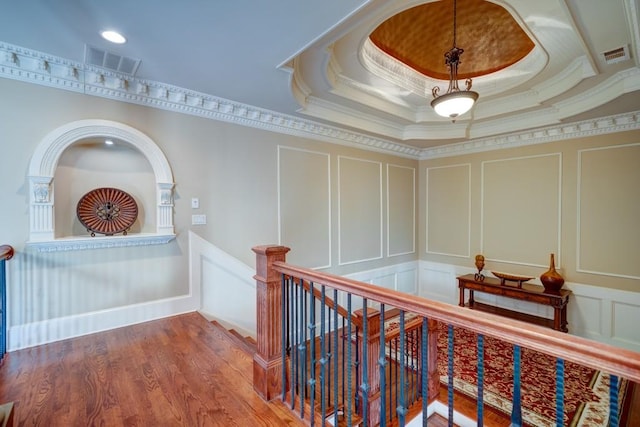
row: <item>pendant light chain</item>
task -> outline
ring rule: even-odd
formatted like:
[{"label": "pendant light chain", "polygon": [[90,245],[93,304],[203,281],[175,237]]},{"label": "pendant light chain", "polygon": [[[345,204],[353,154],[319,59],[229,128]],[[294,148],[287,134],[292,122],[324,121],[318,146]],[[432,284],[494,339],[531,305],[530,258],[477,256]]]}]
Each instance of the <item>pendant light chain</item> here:
[{"label": "pendant light chain", "polygon": [[453,0],[453,46],[455,49],[456,45],[456,41],[457,13],[457,1]]}]

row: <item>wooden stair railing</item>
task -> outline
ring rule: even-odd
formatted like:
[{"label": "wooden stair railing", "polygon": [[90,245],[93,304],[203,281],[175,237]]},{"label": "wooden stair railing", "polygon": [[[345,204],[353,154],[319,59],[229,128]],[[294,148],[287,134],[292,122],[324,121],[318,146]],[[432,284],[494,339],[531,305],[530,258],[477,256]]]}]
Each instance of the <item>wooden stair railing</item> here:
[{"label": "wooden stair railing", "polygon": [[[254,388],[264,398],[268,400],[278,397],[279,391],[288,389],[288,378],[281,353],[283,332],[281,282],[284,283],[283,277],[290,277],[364,299],[365,307],[370,301],[380,305],[381,311],[386,306],[398,309],[403,320],[406,313],[412,313],[421,318],[425,326],[432,322],[440,322],[451,327],[460,327],[484,336],[493,337],[514,345],[514,353],[519,353],[521,346],[555,357],[559,362],[569,361],[610,374],[614,378],[621,377],[640,384],[640,353],[601,343],[515,320],[477,311],[472,311],[453,305],[438,302],[338,276],[287,264],[285,258],[289,248],[278,246],[261,246],[253,249],[257,255],[256,268],[257,294],[258,350],[254,359]],[[371,318],[372,308],[363,314],[363,328],[376,321]],[[377,425],[377,420],[373,421],[365,414],[365,425]],[[515,405],[513,423],[518,426],[517,412],[520,408]],[[429,346],[423,347],[428,350],[434,341],[429,333]],[[404,322],[401,322],[401,335],[406,333]],[[430,351],[428,359],[436,355],[437,351]],[[370,357],[365,357],[371,364],[376,362]],[[371,385],[365,383],[365,393]],[[450,423],[452,420],[452,408],[450,408]],[[400,425],[405,424],[402,418]]]}]

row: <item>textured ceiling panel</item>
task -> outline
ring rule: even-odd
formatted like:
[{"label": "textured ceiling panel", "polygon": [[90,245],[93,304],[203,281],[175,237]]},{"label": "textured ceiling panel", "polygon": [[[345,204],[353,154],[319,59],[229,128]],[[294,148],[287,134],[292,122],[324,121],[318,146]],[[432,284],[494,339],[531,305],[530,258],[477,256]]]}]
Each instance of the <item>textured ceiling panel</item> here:
[{"label": "textured ceiling panel", "polygon": [[[456,45],[464,50],[458,75],[461,79],[489,74],[512,65],[527,55],[534,48],[534,43],[505,9],[499,5],[482,0],[457,0]],[[433,78],[447,80],[449,75],[444,58],[444,53],[453,47],[453,29],[454,5],[452,0],[444,0],[417,6],[406,10],[390,18],[377,27],[370,36],[373,43],[385,52],[419,72]]]}]

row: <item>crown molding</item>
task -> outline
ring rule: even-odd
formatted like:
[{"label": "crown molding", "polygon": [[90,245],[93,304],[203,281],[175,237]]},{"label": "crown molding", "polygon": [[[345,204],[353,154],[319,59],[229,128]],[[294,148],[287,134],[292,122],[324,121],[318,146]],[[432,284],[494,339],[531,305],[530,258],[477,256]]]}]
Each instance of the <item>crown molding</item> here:
[{"label": "crown molding", "polygon": [[420,158],[421,160],[455,156],[507,148],[539,144],[569,139],[640,129],[640,109],[638,111],[562,125],[557,125],[503,135],[496,137],[478,139],[427,149],[423,149]]},{"label": "crown molding", "polygon": [[336,127],[252,106],[179,87],[158,82],[146,80],[59,58],[6,43],[0,41],[0,77],[53,87],[105,98],[222,121],[282,133],[321,140],[406,157],[418,157],[420,149]]},{"label": "crown molding", "polygon": [[[336,126],[332,126],[252,106],[170,85],[116,73],[6,43],[0,41],[0,77],[151,107],[275,132],[309,138],[407,158],[422,159],[451,156],[514,146],[535,144],[595,134],[608,133],[640,128],[637,112],[567,125],[560,124],[536,130],[478,139],[431,148],[420,149],[391,140],[375,137]],[[623,85],[631,77],[634,89],[637,85],[637,70],[618,76]],[[318,100],[309,98],[314,107],[319,107]],[[559,104],[560,110],[567,111],[567,105]],[[527,124],[531,127],[531,116]],[[585,95],[579,99],[589,98]]]}]

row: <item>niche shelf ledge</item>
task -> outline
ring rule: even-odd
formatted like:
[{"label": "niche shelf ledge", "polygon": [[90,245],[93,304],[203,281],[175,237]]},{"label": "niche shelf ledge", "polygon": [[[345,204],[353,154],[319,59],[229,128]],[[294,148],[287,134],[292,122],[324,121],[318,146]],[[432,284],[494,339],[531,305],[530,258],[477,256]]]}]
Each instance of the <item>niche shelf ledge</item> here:
[{"label": "niche shelf ledge", "polygon": [[94,237],[86,236],[75,236],[39,241],[30,241],[26,242],[27,247],[35,249],[38,252],[50,252],[73,251],[96,249],[141,246],[159,245],[168,243],[176,238],[176,234],[168,234],[142,233],[141,234],[108,236],[98,236]]}]

